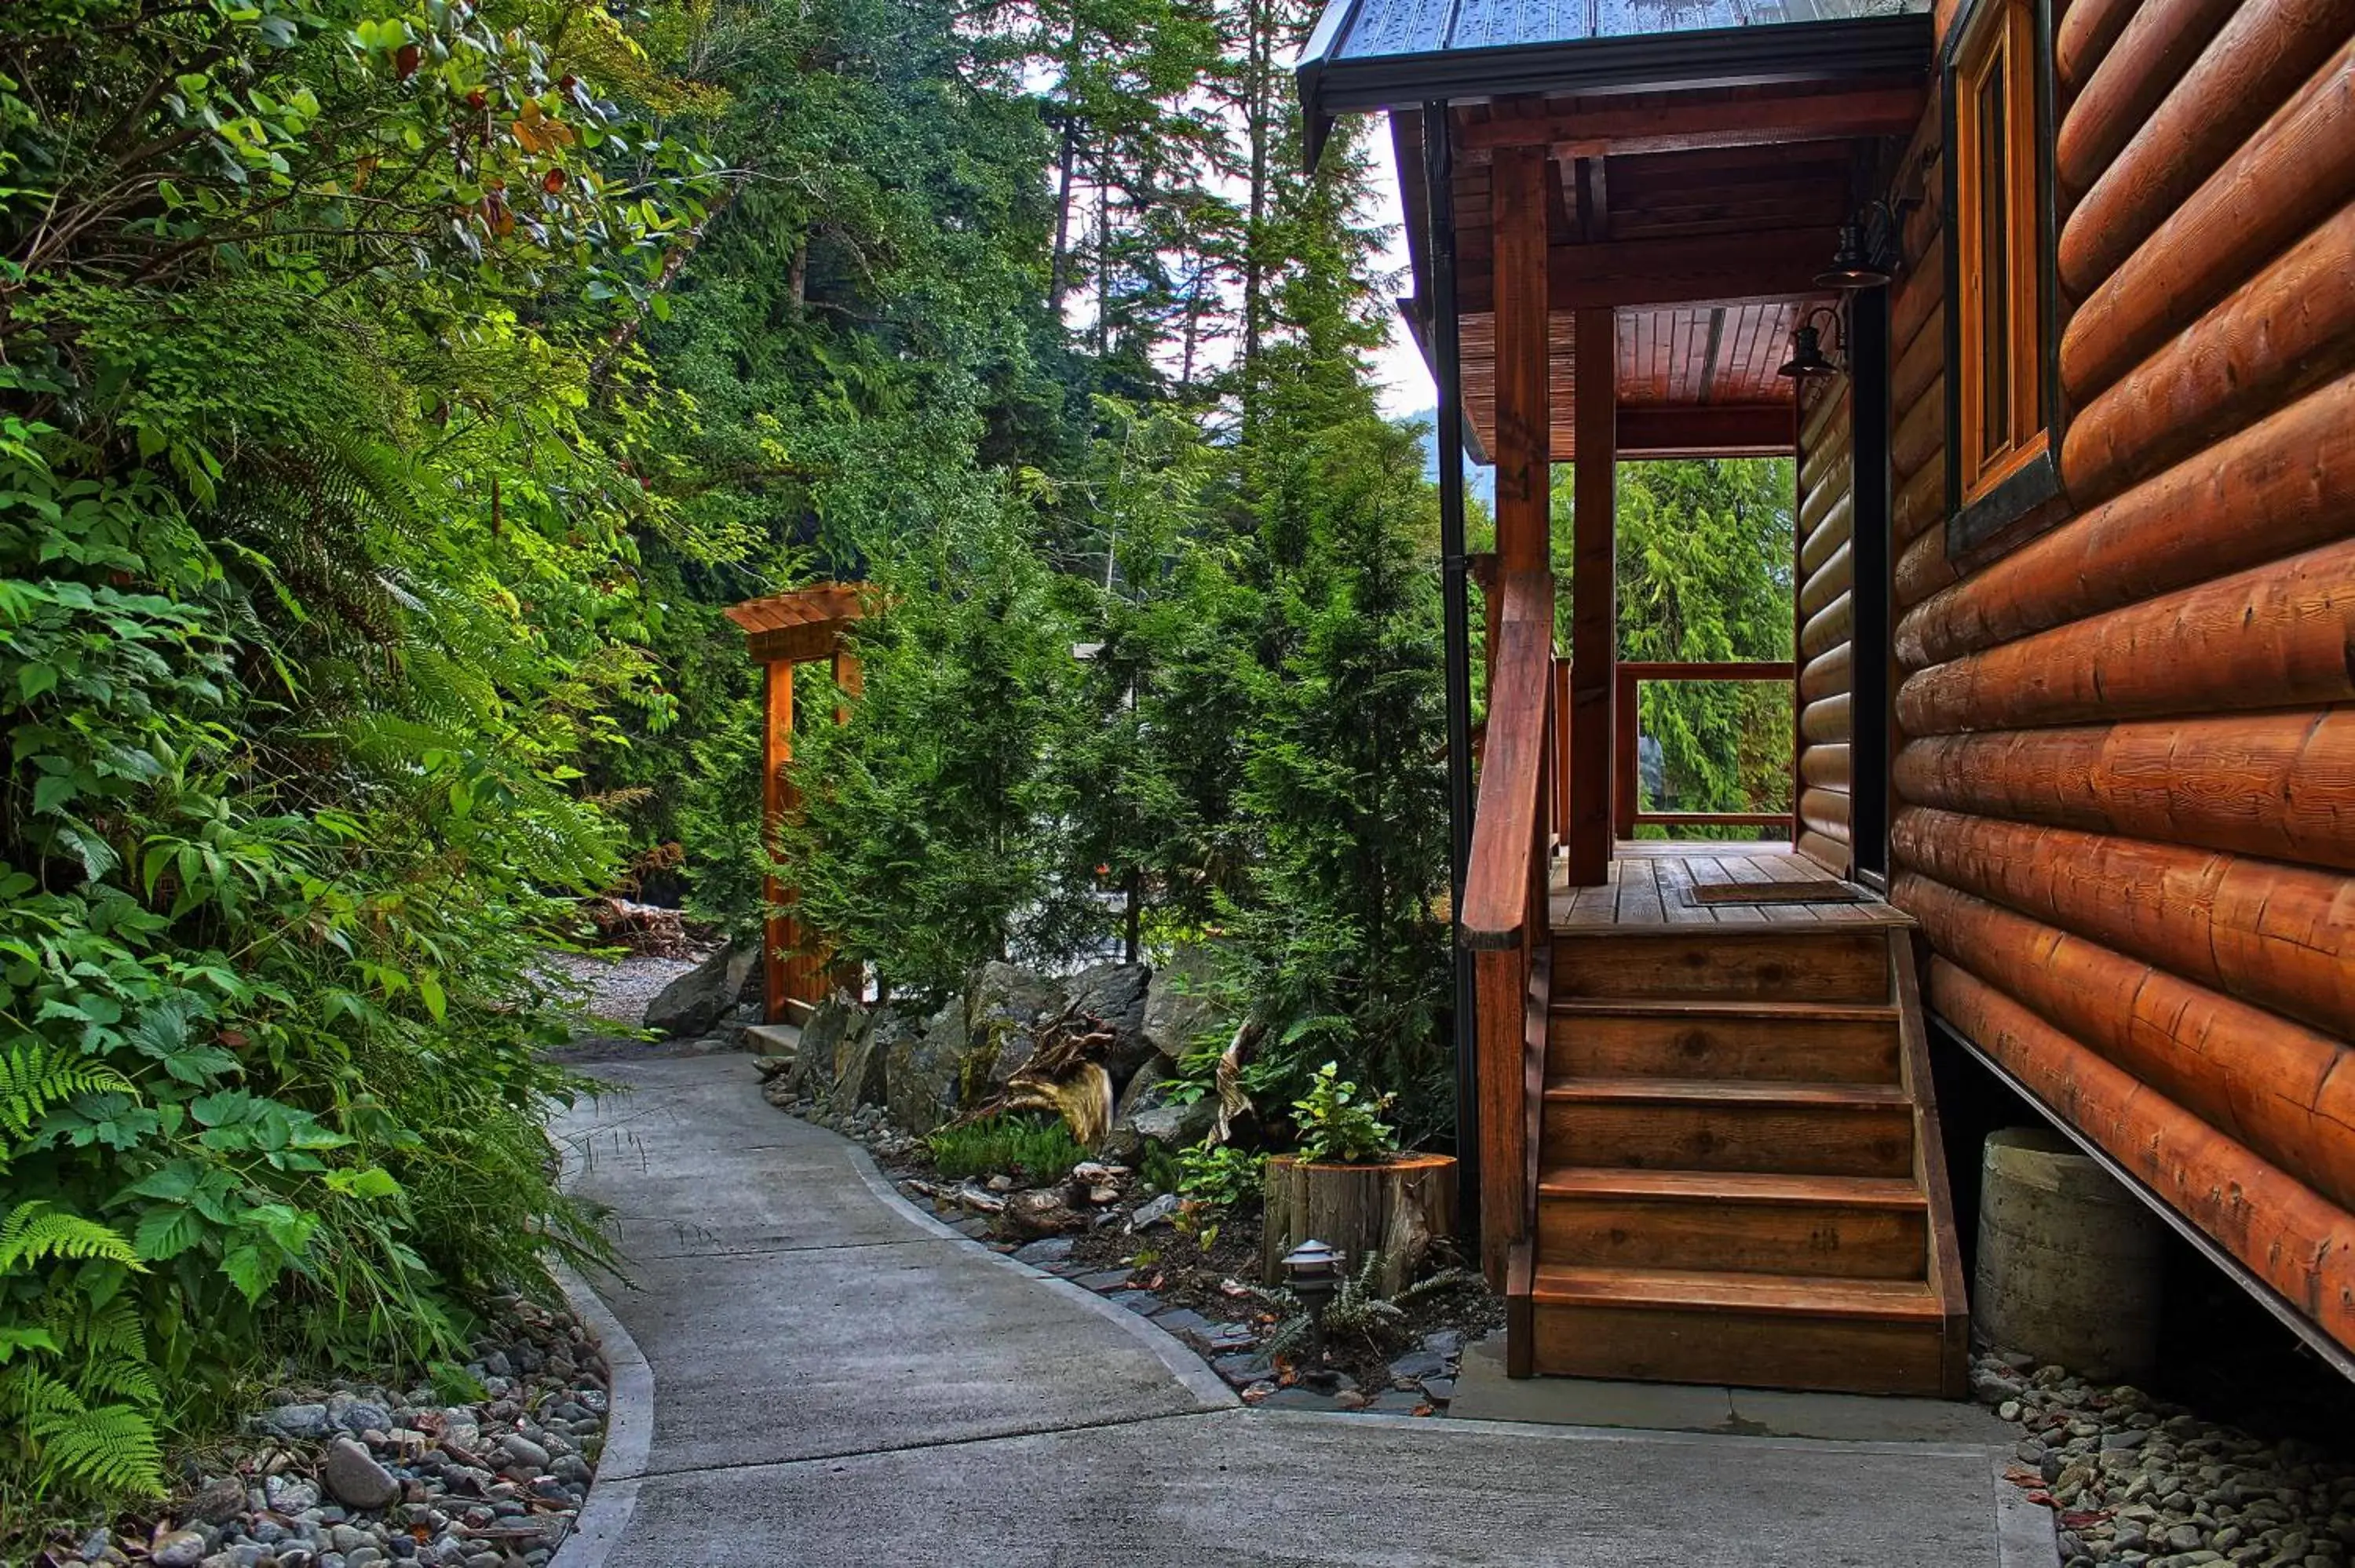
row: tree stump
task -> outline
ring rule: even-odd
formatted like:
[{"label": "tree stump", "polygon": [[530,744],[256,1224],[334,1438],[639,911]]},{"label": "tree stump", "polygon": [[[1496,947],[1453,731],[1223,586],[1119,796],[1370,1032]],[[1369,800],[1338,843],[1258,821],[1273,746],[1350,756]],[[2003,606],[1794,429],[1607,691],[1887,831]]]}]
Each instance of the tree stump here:
[{"label": "tree stump", "polygon": [[1408,1152],[1382,1163],[1360,1165],[1309,1163],[1294,1157],[1272,1158],[1266,1166],[1262,1277],[1271,1285],[1284,1283],[1283,1257],[1306,1240],[1316,1238],[1345,1255],[1344,1270],[1354,1278],[1370,1254],[1381,1255],[1378,1290],[1390,1298],[1413,1280],[1427,1258],[1433,1240],[1452,1235],[1457,1189],[1457,1161],[1452,1157]]}]

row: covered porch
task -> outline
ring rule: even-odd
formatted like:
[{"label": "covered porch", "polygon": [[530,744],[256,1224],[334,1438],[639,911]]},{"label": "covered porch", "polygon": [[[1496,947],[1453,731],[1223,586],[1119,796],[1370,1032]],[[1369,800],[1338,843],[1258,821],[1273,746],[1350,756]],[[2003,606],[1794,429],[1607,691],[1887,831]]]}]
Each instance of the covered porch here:
[{"label": "covered porch", "polygon": [[[1927,14],[1817,4],[1521,12],[1346,0],[1329,10],[1301,71],[1312,119],[1346,109],[1388,109],[1413,262],[1414,293],[1400,302],[1437,380],[1459,873],[1459,1145],[1472,1157],[1483,1266],[1508,1298],[1511,1372],[1953,1395],[1963,1386],[1967,1319],[1927,1061],[1910,919],[1884,902],[1889,690],[1890,301],[1875,260],[1898,218],[1872,199],[1928,102],[1931,32]],[[1615,523],[1620,463],[1643,457],[1795,457],[1792,658],[1713,665],[1636,663],[1619,658]],[[1794,738],[1787,810],[1648,812],[1640,798],[1635,690],[1643,680],[1765,680],[1789,689]],[[1464,548],[1463,462],[1496,466],[1496,551],[1476,562]],[[1474,777],[1465,579],[1484,588],[1487,726]],[[1569,549],[1555,547],[1553,464],[1572,470]],[[1769,842],[1656,842],[1645,830],[1761,835]]]}]

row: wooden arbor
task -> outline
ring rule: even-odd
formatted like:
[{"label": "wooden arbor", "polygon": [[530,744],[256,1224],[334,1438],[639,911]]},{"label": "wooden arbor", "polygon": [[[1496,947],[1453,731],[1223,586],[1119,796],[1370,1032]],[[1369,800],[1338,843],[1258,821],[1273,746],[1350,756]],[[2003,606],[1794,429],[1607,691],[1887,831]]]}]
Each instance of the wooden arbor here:
[{"label": "wooden arbor", "polygon": [[[764,846],[773,859],[782,825],[799,800],[786,771],[793,754],[794,670],[796,663],[829,659],[837,685],[846,694],[857,694],[861,680],[858,660],[842,645],[844,630],[868,613],[871,591],[862,584],[823,583],[737,604],[724,612],[745,634],[748,656],[765,670],[762,824]],[[764,883],[764,897],[770,911],[763,932],[764,1016],[772,1023],[805,1012],[824,999],[828,984],[824,959],[801,952],[806,934],[783,910],[794,903],[794,892],[772,872]],[[847,722],[847,709],[837,705],[836,722]]]}]

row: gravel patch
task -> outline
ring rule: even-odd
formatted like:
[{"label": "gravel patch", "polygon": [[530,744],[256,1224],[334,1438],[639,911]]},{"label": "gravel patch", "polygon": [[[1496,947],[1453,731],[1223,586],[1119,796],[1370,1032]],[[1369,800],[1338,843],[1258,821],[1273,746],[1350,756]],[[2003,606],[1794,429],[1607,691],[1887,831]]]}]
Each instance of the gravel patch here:
[{"label": "gravel patch", "polygon": [[600,1351],[571,1316],[511,1298],[506,1329],[478,1345],[467,1370],[485,1396],[472,1403],[449,1404],[431,1386],[398,1393],[350,1380],[273,1389],[244,1439],[211,1454],[190,1489],[153,1517],[121,1517],[109,1527],[60,1533],[34,1562],[45,1565],[148,1563],[180,1568],[542,1568],[573,1529],[603,1446],[608,1408],[607,1375]]},{"label": "gravel patch", "polygon": [[2062,1560],[2071,1568],[2113,1563],[2189,1568],[2221,1563],[2264,1568],[2344,1568],[2355,1550],[2355,1462],[2298,1437],[2265,1441],[2127,1385],[2100,1385],[2021,1355],[1998,1351],[1973,1359],[1974,1394],[2019,1432],[2008,1478],[2035,1500],[2057,1510]]},{"label": "gravel patch", "polygon": [[634,1031],[643,1026],[648,1004],[673,981],[696,969],[701,956],[676,959],[643,956],[627,956],[612,959],[583,954],[551,951],[545,956],[545,968],[586,989],[587,994],[580,1008],[583,1022],[594,1033],[596,1025]]}]

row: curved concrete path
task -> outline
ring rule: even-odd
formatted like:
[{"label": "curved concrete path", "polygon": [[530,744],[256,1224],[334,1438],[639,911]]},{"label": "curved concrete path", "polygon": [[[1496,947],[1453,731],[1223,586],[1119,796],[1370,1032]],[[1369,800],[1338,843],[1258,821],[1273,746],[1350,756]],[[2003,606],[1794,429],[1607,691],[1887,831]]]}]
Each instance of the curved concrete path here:
[{"label": "curved concrete path", "polygon": [[561,1125],[579,1191],[612,1206],[634,1285],[599,1284],[626,1335],[615,1336],[615,1427],[581,1531],[559,1556],[560,1568],[998,1568],[1497,1564],[1760,1568],[2050,1568],[2050,1519],[1998,1478],[1990,1451],[1975,1446],[1811,1442],[1246,1410],[1177,1341],[1123,1310],[968,1242],[899,1200],[852,1143],[777,1112],[761,1099],[749,1057],[719,1055],[599,1062],[587,1069],[633,1090],[582,1106]]}]

